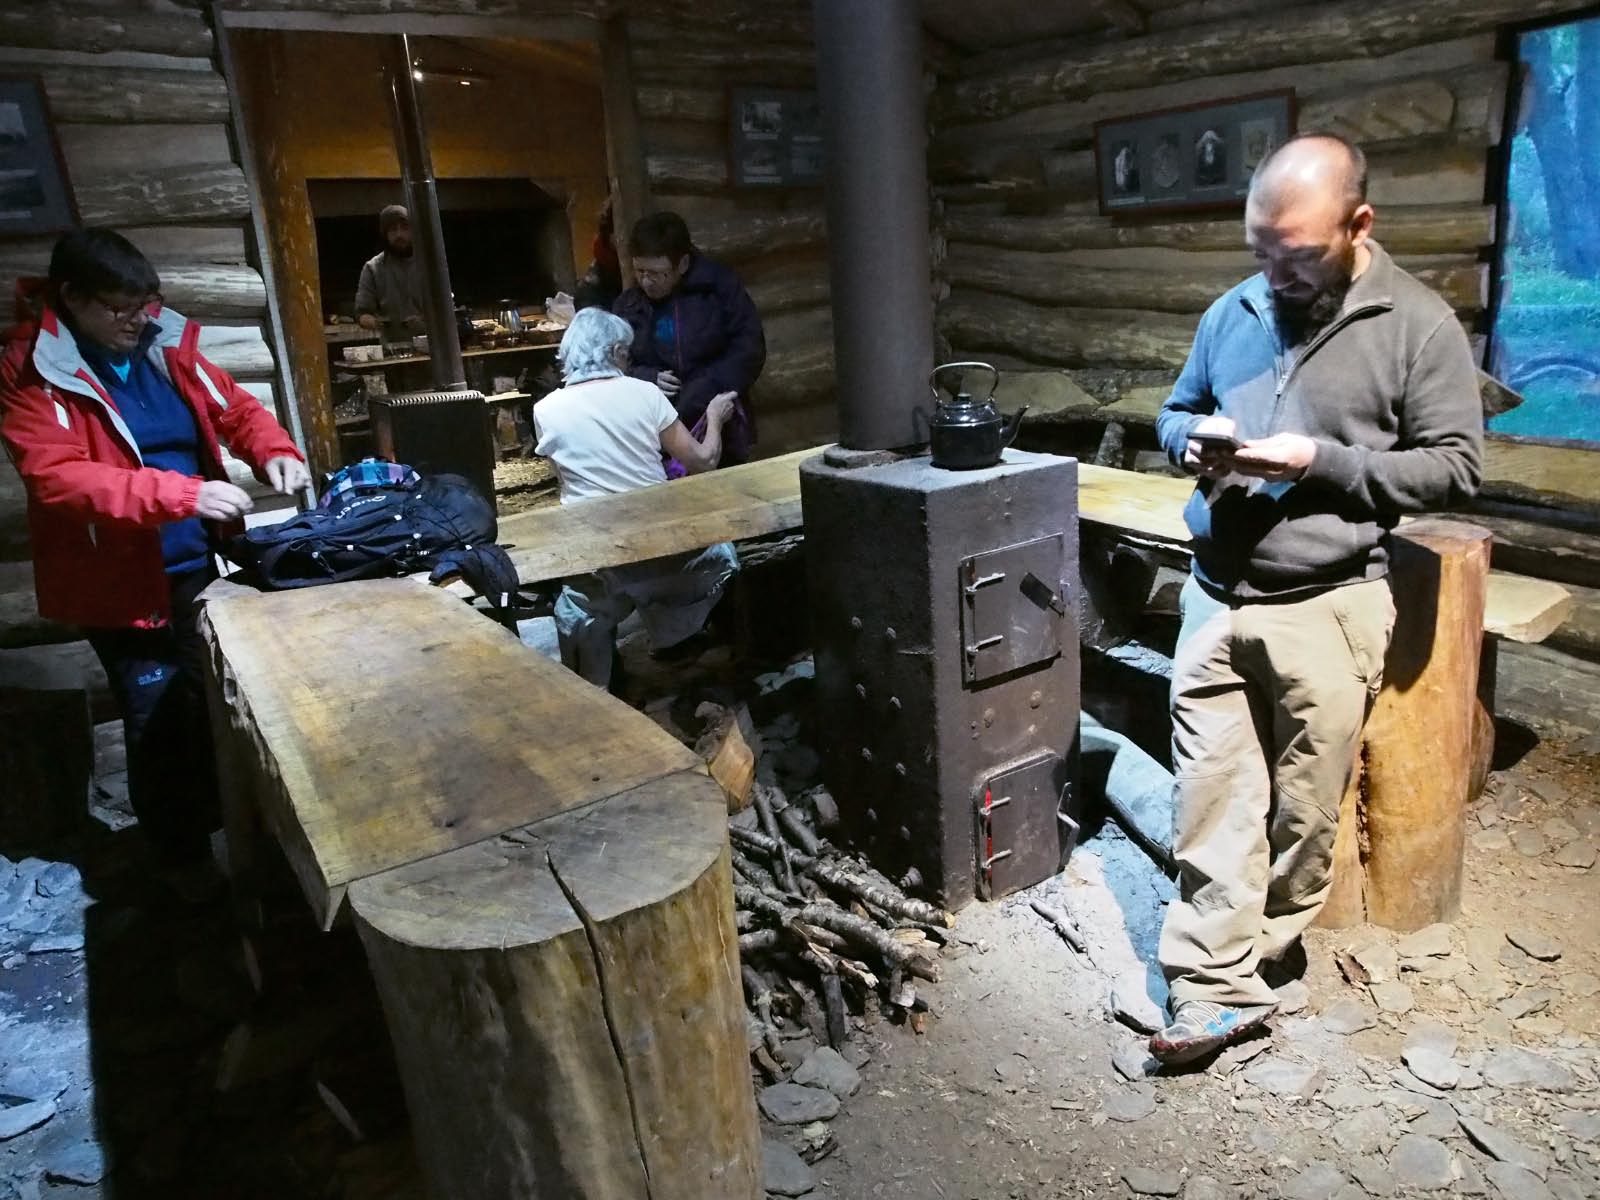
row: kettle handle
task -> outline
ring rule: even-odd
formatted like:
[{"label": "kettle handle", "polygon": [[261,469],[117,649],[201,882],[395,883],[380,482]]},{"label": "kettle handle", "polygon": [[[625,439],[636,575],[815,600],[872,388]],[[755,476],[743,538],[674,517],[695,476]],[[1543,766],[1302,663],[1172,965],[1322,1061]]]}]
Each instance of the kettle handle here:
[{"label": "kettle handle", "polygon": [[[936,400],[940,396],[939,376],[944,372],[959,369],[979,368],[990,373],[991,383],[984,399],[991,398],[998,385],[999,371],[991,364],[979,361],[963,361],[943,364],[933,369],[928,378],[929,385]],[[958,375],[955,387],[947,389],[953,398],[960,392],[962,377]]]}]

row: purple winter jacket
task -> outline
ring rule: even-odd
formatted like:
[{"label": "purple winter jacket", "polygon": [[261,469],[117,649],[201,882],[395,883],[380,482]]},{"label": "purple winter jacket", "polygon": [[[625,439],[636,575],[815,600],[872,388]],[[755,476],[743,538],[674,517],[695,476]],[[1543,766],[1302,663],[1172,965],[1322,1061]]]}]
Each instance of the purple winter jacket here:
[{"label": "purple winter jacket", "polygon": [[[682,382],[673,404],[685,425],[693,430],[713,396],[725,391],[738,392],[735,416],[723,426],[723,465],[745,462],[756,439],[755,418],[750,406],[750,391],[764,367],[766,349],[763,327],[753,301],[732,270],[693,251],[689,268],[671,295],[655,303],[637,286],[625,290],[612,308],[634,329],[630,375],[653,383],[662,369],[674,372]],[[670,332],[670,338],[657,338],[658,323],[663,334]]]}]

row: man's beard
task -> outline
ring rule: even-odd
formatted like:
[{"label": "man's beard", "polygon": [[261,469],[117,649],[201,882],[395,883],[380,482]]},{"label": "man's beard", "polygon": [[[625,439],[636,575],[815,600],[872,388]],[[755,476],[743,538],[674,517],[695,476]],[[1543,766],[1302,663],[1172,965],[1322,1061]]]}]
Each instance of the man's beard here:
[{"label": "man's beard", "polygon": [[413,254],[413,244],[407,243],[402,246],[398,246],[391,243],[388,247],[388,252],[399,258],[410,258]]},{"label": "man's beard", "polygon": [[1339,265],[1337,275],[1306,299],[1290,298],[1278,292],[1273,292],[1273,302],[1278,322],[1287,335],[1291,344],[1296,344],[1322,330],[1336,318],[1342,309],[1353,282],[1355,251],[1353,246]]}]

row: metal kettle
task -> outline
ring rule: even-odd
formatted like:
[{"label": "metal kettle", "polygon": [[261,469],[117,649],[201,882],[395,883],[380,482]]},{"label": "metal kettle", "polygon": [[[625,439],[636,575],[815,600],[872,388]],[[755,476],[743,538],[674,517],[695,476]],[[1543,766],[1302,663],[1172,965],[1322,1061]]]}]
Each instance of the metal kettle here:
[{"label": "metal kettle", "polygon": [[[992,397],[999,380],[999,371],[991,365],[981,362],[955,362],[941,365],[930,374],[929,382],[937,402],[930,423],[932,463],[935,467],[961,470],[988,467],[1000,462],[1003,449],[1014,441],[1027,406],[1008,416],[1001,413]],[[973,369],[989,372],[989,388],[980,400],[962,389],[966,372]],[[941,391],[949,392],[951,398],[947,401],[941,397]]]},{"label": "metal kettle", "polygon": [[513,299],[504,299],[500,301],[501,309],[498,318],[498,323],[513,334],[519,334],[525,329],[519,306]]}]

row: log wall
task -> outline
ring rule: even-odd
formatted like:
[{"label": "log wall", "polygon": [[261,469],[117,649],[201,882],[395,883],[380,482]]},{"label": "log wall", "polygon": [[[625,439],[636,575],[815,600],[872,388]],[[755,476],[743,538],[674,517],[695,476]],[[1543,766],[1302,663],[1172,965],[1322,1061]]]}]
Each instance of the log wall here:
[{"label": "log wall", "polygon": [[802,0],[775,0],[763,5],[726,0],[695,7],[695,16],[668,19],[653,6],[633,5],[629,28],[638,113],[653,208],[675,210],[685,217],[699,247],[738,270],[764,319],[769,360],[754,397],[760,435],[758,453],[764,457],[835,438],[832,331],[821,189],[733,188],[730,179],[727,87],[742,85],[811,88],[815,86],[810,4]]},{"label": "log wall", "polygon": [[[33,5],[11,6],[0,12],[0,72],[35,75],[43,81],[67,172],[83,221],[116,227],[140,247],[158,268],[168,303],[205,326],[202,347],[271,407],[277,406],[276,357],[266,327],[267,295],[249,234],[250,199],[232,130],[228,89],[218,64],[213,34],[199,4],[185,0],[160,5],[113,0],[73,12]],[[0,458],[0,563],[9,564],[0,604],[7,614],[0,636],[31,641],[69,636],[68,631],[35,622],[23,491],[11,464]],[[17,277],[45,273],[53,237],[0,240],[0,285],[9,297]]]},{"label": "log wall", "polygon": [[1135,387],[1167,385],[1181,366],[1199,315],[1213,298],[1252,272],[1237,211],[1212,217],[1102,217],[1098,211],[1091,135],[1096,120],[1218,100],[1282,86],[1296,89],[1300,128],[1335,131],[1361,144],[1370,158],[1370,195],[1378,210],[1377,238],[1407,267],[1445,296],[1471,330],[1477,333],[1487,300],[1487,251],[1495,235],[1489,171],[1492,150],[1500,144],[1510,66],[1496,57],[1496,29],[1503,24],[1578,8],[1555,0],[1450,0],[1311,3],[1289,0],[1265,10],[1241,12],[1236,4],[1197,8],[1181,23],[1153,22],[1149,32],[1113,40],[1086,38],[1041,57],[974,55],[942,81],[931,102],[930,176],[935,197],[938,327],[956,357],[997,357],[1013,365],[1065,367],[1103,403]]}]

